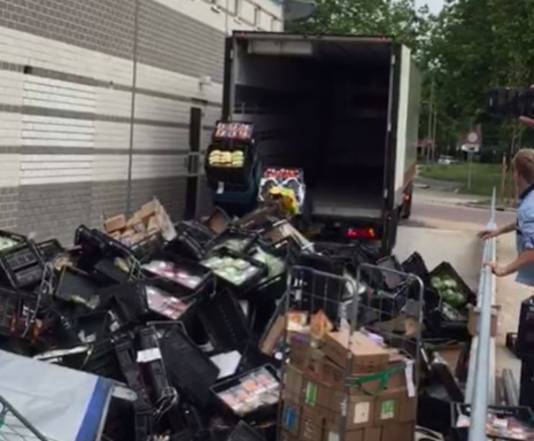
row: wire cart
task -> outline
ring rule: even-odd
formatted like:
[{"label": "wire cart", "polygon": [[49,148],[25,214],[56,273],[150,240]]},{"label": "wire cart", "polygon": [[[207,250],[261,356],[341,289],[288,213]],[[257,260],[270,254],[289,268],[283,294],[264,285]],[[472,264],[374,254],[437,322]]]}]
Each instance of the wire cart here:
[{"label": "wire cart", "polygon": [[6,400],[0,395],[0,440],[5,441],[30,441],[34,440],[45,441],[51,441],[43,435],[28,421]]},{"label": "wire cart", "polygon": [[[347,340],[347,361],[341,369],[344,375],[340,382],[340,392],[343,397],[340,403],[338,416],[333,424],[336,435],[336,440],[345,441],[348,428],[348,409],[352,391],[357,388],[362,394],[372,396],[382,391],[392,372],[382,372],[382,375],[353,375],[352,337],[356,331],[363,330],[380,336],[389,347],[397,349],[400,354],[407,356],[404,368],[407,377],[412,376],[411,384],[406,387],[415,401],[419,382],[419,364],[422,330],[424,285],[419,277],[390,268],[362,263],[357,269],[355,278],[346,271],[342,276],[320,271],[310,267],[294,266],[289,273],[288,292],[285,298],[285,316],[284,347],[289,348],[289,333],[288,329],[290,312],[299,311],[308,313],[308,318],[322,310],[337,329],[348,329]],[[296,418],[289,416],[282,397],[278,415],[279,440],[292,439],[284,431],[287,421]],[[287,350],[283,367],[283,377],[285,380],[289,363]],[[377,279],[381,280],[384,289],[373,288]],[[286,398],[285,390],[287,386],[283,380],[281,387],[281,396]],[[373,382],[372,390],[366,389],[366,382]]]}]

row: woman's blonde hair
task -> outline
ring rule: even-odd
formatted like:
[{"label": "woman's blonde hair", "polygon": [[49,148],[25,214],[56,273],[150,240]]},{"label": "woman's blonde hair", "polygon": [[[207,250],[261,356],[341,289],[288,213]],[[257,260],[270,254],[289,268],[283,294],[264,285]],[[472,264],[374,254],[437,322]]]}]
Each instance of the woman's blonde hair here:
[{"label": "woman's blonde hair", "polygon": [[512,164],[517,173],[521,177],[529,184],[534,183],[534,149],[520,149],[513,159]]}]

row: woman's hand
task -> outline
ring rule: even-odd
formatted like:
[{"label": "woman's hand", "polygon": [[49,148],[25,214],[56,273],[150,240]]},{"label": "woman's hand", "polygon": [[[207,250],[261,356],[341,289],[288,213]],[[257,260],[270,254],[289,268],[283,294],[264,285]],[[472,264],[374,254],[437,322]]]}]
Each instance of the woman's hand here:
[{"label": "woman's hand", "polygon": [[483,240],[488,240],[496,237],[500,235],[500,231],[498,230],[484,230],[480,232],[479,231],[478,236]]},{"label": "woman's hand", "polygon": [[490,263],[485,263],[485,266],[489,267],[492,271],[493,274],[498,277],[503,277],[509,275],[510,273],[505,266],[498,265],[496,262],[488,262]]}]

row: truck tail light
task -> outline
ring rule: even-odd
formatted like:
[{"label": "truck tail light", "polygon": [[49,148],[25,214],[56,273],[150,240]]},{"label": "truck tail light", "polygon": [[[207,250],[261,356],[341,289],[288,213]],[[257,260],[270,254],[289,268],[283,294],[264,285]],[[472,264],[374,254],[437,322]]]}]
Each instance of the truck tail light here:
[{"label": "truck tail light", "polygon": [[374,239],[378,238],[376,230],[373,228],[349,228],[346,232],[346,237],[350,239]]}]

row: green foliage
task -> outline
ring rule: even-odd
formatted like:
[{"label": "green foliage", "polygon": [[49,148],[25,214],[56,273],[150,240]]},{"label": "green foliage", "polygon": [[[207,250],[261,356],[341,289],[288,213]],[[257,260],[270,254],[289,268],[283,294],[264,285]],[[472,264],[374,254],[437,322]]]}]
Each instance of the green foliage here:
[{"label": "green foliage", "polygon": [[311,17],[304,21],[300,21],[289,25],[289,31],[301,33],[329,33],[391,36],[417,50],[421,45],[427,32],[427,22],[428,8],[422,8],[419,12],[415,10],[412,0],[316,0],[316,11]]},{"label": "green foliage", "polygon": [[[426,96],[429,96],[431,78],[435,80],[436,99],[440,117],[440,130],[438,140],[441,145],[448,144],[476,122],[483,122],[484,143],[490,147],[510,148],[513,132],[517,135],[524,130],[514,121],[503,122],[479,117],[485,108],[487,91],[493,87],[525,87],[534,82],[534,34],[529,31],[534,23],[534,3],[530,0],[457,0],[449,2],[441,14],[431,24],[431,33],[428,43],[423,49],[422,59],[427,68]],[[524,133],[522,139],[523,145],[529,145],[533,142],[531,133]]]},{"label": "green foliage", "polygon": [[534,0],[447,0],[444,10],[437,16],[430,15],[427,8],[415,10],[413,0],[316,0],[317,8],[313,16],[304,21],[291,24],[289,30],[296,32],[389,35],[412,48],[424,72],[423,103],[421,125],[421,137],[425,137],[428,129],[428,114],[432,83],[434,83],[435,102],[438,113],[437,141],[442,150],[455,146],[463,134],[476,123],[482,122],[485,144],[491,148],[510,150],[513,134],[515,148],[522,146],[534,146],[534,130],[525,131],[514,121],[503,122],[481,117],[486,104],[486,92],[493,87],[526,87],[534,82]]},{"label": "green foliage", "polygon": [[501,180],[501,167],[497,164],[486,164],[474,163],[471,165],[472,169],[472,185],[471,190],[467,190],[467,185],[469,168],[469,164],[465,163],[458,163],[460,164],[422,166],[420,170],[420,176],[443,181],[456,182],[461,192],[466,193],[485,196],[490,196],[494,187],[499,189]]}]

